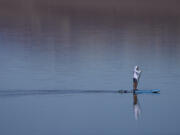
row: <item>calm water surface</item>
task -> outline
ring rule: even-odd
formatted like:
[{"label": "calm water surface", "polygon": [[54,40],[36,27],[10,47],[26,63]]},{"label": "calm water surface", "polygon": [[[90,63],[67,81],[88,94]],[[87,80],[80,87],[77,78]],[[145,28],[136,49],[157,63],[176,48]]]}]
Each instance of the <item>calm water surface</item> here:
[{"label": "calm water surface", "polygon": [[[0,16],[3,21],[0,24],[0,90],[4,91],[11,90],[10,94],[5,94],[0,91],[0,134],[5,135],[47,135],[51,134],[72,135],[78,135],[83,134],[90,135],[95,134],[110,135],[108,134],[117,135],[121,134],[126,135],[136,134],[141,135],[150,135],[154,134],[163,135],[175,135],[180,134],[180,110],[179,106],[180,100],[180,92],[179,88],[180,76],[180,21],[179,17],[124,17],[112,12],[107,12],[108,14],[85,13],[81,12],[65,11],[61,14],[53,14],[57,12],[50,8],[47,15],[37,14],[33,13],[26,19]],[[161,89],[161,94],[151,95],[144,94],[138,95],[138,99],[141,110],[140,118],[137,121],[134,116],[133,98],[133,94],[122,94],[107,92],[86,92],[79,93],[47,92],[35,92],[35,90],[77,90],[81,91],[92,90],[104,90],[111,91],[121,89],[132,89],[132,74],[134,65],[139,65],[143,72],[140,80],[139,89]],[[23,95],[12,91],[24,91]]]}]

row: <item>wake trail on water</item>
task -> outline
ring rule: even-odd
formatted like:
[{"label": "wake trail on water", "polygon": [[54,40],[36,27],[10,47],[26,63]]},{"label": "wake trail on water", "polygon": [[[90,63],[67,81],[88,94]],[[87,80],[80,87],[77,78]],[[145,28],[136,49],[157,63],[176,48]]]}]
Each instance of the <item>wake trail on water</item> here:
[{"label": "wake trail on water", "polygon": [[58,94],[98,94],[119,93],[119,91],[117,90],[0,90],[0,97],[7,96],[19,96],[34,95],[43,95]]}]

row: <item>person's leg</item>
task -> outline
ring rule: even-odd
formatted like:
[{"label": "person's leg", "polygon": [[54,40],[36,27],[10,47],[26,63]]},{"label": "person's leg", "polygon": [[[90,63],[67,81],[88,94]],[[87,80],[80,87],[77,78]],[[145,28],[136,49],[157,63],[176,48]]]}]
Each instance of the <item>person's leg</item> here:
[{"label": "person's leg", "polygon": [[136,79],[134,77],[133,80],[133,90],[137,90],[137,87],[138,83]]}]

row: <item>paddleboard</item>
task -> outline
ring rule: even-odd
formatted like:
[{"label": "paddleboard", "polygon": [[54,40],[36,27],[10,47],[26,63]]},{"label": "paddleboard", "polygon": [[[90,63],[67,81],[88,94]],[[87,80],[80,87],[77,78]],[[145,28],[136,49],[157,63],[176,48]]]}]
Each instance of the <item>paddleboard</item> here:
[{"label": "paddleboard", "polygon": [[146,94],[151,93],[160,93],[160,90],[158,89],[153,89],[151,90],[134,90],[136,91],[130,90],[120,90],[117,92],[122,93],[130,93],[141,94],[145,93],[143,94],[148,93]]},{"label": "paddleboard", "polygon": [[135,92],[136,94],[147,93],[160,93],[160,90],[158,89],[154,89],[150,90],[136,90]]}]

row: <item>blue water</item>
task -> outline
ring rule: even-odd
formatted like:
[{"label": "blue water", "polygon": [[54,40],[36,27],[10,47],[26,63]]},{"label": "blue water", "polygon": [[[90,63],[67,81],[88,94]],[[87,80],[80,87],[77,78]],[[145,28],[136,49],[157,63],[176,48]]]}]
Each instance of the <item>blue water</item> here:
[{"label": "blue water", "polygon": [[[74,12],[70,10],[65,10],[60,12],[54,7],[47,10],[49,14],[44,14],[40,11],[34,13],[32,9],[18,17],[0,15],[3,20],[0,24],[0,107],[0,134],[5,135],[47,135],[51,134],[72,135],[90,135],[94,134],[103,135],[117,135],[121,134],[126,135],[136,134],[141,135],[148,135],[157,134],[159,135],[180,134],[180,111],[179,107],[180,97],[179,85],[180,77],[180,38],[180,20],[178,16],[172,17],[144,17],[125,17],[110,11],[106,11],[107,15],[86,10],[86,12]],[[132,79],[133,69],[135,65],[139,65],[142,72],[139,85],[139,89],[161,89],[160,94],[143,94],[137,95],[139,105],[141,112],[138,119],[135,118],[133,100],[133,93],[124,94],[112,92],[121,89],[132,89]]]}]

